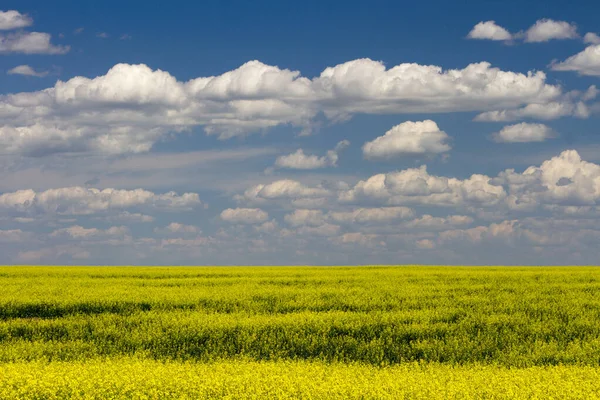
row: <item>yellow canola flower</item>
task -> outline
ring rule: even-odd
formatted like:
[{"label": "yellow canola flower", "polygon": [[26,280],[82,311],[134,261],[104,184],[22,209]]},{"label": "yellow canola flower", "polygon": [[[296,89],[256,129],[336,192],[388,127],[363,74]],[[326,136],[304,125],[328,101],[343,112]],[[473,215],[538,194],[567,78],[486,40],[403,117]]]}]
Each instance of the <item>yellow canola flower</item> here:
[{"label": "yellow canola flower", "polygon": [[443,399],[600,399],[600,369],[586,366],[567,366],[512,368],[488,365],[453,366],[441,364],[412,363],[383,368],[359,364],[282,361],[275,362],[227,361],[211,363],[162,362],[129,358],[108,360],[91,360],[84,362],[40,362],[0,364],[0,399],[163,399],[167,398],[188,399]]}]

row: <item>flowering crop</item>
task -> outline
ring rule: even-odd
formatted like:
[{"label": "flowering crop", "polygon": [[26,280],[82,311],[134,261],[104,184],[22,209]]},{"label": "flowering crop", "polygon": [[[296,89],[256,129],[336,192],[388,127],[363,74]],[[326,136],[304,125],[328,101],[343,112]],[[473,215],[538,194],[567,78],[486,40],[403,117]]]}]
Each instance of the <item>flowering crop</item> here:
[{"label": "flowering crop", "polygon": [[591,267],[230,267],[2,267],[0,277],[0,398],[368,398],[600,398],[600,269]]}]

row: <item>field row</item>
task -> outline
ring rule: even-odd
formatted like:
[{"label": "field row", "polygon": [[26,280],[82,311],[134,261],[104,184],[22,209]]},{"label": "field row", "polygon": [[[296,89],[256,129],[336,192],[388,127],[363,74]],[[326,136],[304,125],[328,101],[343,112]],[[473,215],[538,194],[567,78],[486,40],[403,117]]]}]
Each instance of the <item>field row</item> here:
[{"label": "field row", "polygon": [[600,366],[600,268],[371,267],[317,268],[270,267],[260,268],[0,268],[0,362],[29,361],[81,361],[98,357],[144,357],[151,360],[210,361],[245,358],[258,361],[273,360],[308,360],[326,362],[359,362],[377,366],[419,361],[455,364],[484,363],[515,367],[568,364]]},{"label": "field row", "polygon": [[537,367],[522,369],[510,369],[493,366],[474,365],[462,367],[434,364],[413,363],[384,368],[353,364],[328,364],[301,362],[251,362],[245,361],[209,363],[167,363],[130,359],[63,363],[28,363],[0,364],[0,399],[106,399],[129,398],[161,399],[166,398],[193,399],[254,399],[258,398],[281,399],[494,399],[588,399],[600,397],[600,369],[587,367]]}]

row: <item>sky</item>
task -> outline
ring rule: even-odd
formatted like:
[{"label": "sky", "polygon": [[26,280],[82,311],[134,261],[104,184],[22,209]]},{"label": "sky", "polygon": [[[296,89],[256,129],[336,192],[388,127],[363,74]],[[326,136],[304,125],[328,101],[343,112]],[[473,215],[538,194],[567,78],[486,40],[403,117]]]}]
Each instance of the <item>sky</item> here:
[{"label": "sky", "polygon": [[500,265],[598,264],[600,236],[600,37],[600,2],[528,1],[403,2],[387,1],[252,1],[104,1],[100,2],[5,0],[0,7],[0,264],[153,265],[304,265],[405,264]]}]

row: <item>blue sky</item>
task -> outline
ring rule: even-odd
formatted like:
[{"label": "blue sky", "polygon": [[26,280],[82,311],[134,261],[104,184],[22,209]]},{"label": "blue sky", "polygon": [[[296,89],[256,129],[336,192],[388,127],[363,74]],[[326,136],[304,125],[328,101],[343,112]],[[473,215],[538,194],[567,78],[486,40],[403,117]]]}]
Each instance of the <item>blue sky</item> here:
[{"label": "blue sky", "polygon": [[406,4],[388,1],[354,2],[147,2],[19,1],[3,1],[0,21],[0,263],[9,264],[499,264],[597,264],[600,209],[600,143],[598,136],[600,53],[599,5],[593,2],[435,2]]}]

